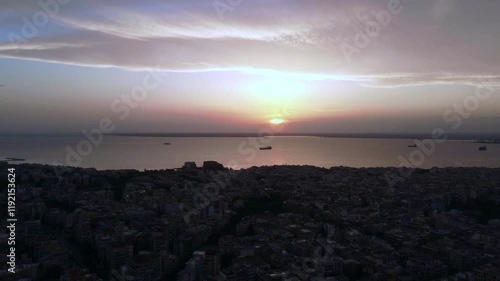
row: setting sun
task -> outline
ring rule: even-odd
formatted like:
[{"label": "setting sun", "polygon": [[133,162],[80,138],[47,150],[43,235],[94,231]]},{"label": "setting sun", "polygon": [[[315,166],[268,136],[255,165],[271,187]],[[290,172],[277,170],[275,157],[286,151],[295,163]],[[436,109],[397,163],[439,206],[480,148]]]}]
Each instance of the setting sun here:
[{"label": "setting sun", "polygon": [[279,125],[284,123],[286,122],[282,119],[276,118],[274,119],[273,119],[269,122],[276,125]]}]

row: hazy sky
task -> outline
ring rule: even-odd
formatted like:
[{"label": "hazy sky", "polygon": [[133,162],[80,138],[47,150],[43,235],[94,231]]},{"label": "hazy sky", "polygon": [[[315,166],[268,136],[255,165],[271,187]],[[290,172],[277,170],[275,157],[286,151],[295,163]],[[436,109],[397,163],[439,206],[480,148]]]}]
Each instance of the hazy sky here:
[{"label": "hazy sky", "polygon": [[[285,132],[321,132],[336,133],[359,132],[412,132],[427,133],[436,127],[458,132],[500,132],[500,1],[482,0],[437,0],[433,1],[399,0],[168,0],[156,1],[108,0],[68,0],[14,1],[0,0],[0,133],[78,132],[95,128],[103,118],[111,118],[118,132],[254,132],[267,127],[272,120],[283,120]],[[123,97],[144,88],[147,98],[141,101],[124,102]],[[480,100],[474,94],[479,92],[489,96]],[[466,103],[460,114],[456,108]]]}]

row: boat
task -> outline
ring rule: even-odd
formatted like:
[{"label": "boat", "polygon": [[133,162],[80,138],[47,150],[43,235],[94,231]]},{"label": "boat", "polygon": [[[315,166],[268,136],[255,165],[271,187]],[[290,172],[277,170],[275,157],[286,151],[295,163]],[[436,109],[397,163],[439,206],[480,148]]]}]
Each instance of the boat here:
[{"label": "boat", "polygon": [[415,148],[418,146],[415,144],[411,145],[409,145],[407,146],[411,148]]},{"label": "boat", "polygon": [[167,142],[165,143],[163,144],[165,145],[171,145],[171,143]]},{"label": "boat", "polygon": [[270,146],[263,146],[265,147],[260,147],[260,150],[270,150],[273,148]]},{"label": "boat", "polygon": [[481,146],[480,148],[479,146],[479,151],[486,151],[487,149],[487,147],[485,146]]}]

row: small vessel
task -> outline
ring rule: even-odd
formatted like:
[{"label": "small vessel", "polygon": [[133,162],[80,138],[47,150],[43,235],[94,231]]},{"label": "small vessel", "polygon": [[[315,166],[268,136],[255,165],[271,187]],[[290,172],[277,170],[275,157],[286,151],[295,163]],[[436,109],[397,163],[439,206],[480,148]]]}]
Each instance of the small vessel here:
[{"label": "small vessel", "polygon": [[163,144],[165,145],[171,145],[171,143],[167,142],[165,143]]},{"label": "small vessel", "polygon": [[263,146],[265,147],[260,147],[260,150],[270,150],[273,148],[270,146]]},{"label": "small vessel", "polygon": [[409,145],[407,146],[411,148],[415,148],[418,146],[415,144],[411,145]]},{"label": "small vessel", "polygon": [[487,147],[485,146],[481,146],[480,148],[479,146],[479,151],[486,151],[487,149]]}]

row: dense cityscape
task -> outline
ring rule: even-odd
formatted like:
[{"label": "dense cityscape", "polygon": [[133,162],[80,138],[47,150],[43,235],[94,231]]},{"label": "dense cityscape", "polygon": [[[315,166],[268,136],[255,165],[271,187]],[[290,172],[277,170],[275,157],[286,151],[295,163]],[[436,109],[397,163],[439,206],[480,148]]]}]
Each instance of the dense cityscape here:
[{"label": "dense cityscape", "polygon": [[[200,167],[189,161],[180,169],[147,171],[125,170],[99,170],[30,164],[11,165],[0,161],[1,187],[6,189],[8,169],[15,169],[15,216],[16,220],[15,275],[8,272],[9,262],[6,254],[1,254],[2,263],[1,280],[59,280],[63,281],[98,280],[329,280],[498,280],[500,271],[500,169],[474,168],[434,168],[430,169],[333,167],[329,169],[306,166],[254,167],[242,170],[227,169],[217,162],[207,161]],[[2,217],[1,253],[9,253],[9,230],[7,220]],[[0,195],[0,201],[7,202],[7,193],[5,189]],[[401,180],[390,181],[395,176]]]},{"label": "dense cityscape", "polygon": [[500,281],[500,0],[206,0],[13,0],[0,2],[0,281],[492,281]]}]

